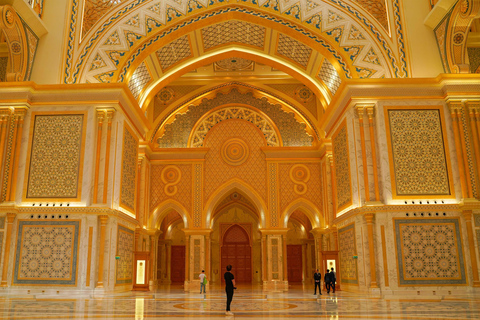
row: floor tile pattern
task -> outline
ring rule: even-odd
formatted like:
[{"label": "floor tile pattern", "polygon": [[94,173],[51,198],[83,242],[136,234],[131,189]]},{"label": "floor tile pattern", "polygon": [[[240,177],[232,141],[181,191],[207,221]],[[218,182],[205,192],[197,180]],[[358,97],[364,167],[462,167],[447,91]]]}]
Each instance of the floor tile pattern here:
[{"label": "floor tile pattern", "polygon": [[261,287],[239,284],[233,300],[231,309],[235,316],[225,316],[225,294],[221,286],[209,286],[208,294],[186,293],[181,286],[164,286],[153,292],[129,292],[121,294],[77,297],[69,295],[68,300],[57,295],[53,296],[46,294],[15,295],[0,294],[0,319],[135,319],[190,319],[194,317],[197,320],[215,318],[239,319],[243,318],[248,319],[273,318],[277,320],[286,319],[480,319],[479,292],[461,295],[437,296],[435,300],[427,298],[416,300],[410,297],[386,300],[377,296],[339,291],[334,294],[312,295],[312,285],[291,286],[288,292],[263,292]]}]

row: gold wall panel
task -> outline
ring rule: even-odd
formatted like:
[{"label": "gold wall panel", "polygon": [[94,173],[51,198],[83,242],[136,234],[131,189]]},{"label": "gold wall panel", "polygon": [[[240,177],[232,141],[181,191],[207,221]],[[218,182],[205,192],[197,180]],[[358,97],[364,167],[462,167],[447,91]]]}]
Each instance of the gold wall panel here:
[{"label": "gold wall panel", "polygon": [[138,147],[138,139],[129,126],[125,123],[123,136],[122,159],[121,181],[120,200],[120,206],[125,209],[133,213],[135,212],[136,190],[137,167]]},{"label": "gold wall panel", "polygon": [[397,260],[400,286],[423,285],[467,285],[463,248],[461,239],[460,222],[458,218],[449,218],[421,219],[411,218],[409,219],[394,219],[394,225],[395,231]]},{"label": "gold wall panel", "polygon": [[336,186],[336,202],[337,212],[342,210],[352,204],[351,180],[348,141],[348,135],[346,123],[346,119],[343,122],[334,134],[332,138],[332,142],[334,165],[334,171]]},{"label": "gold wall panel", "polygon": [[118,225],[117,234],[117,251],[116,255],[120,257],[120,259],[116,260],[116,285],[125,284],[131,284],[133,277],[133,269],[134,257],[133,253],[134,249],[134,231],[127,228],[121,225]]},{"label": "gold wall panel", "polygon": [[27,158],[26,190],[24,190],[24,200],[60,200],[79,201],[81,197],[81,191],[83,168],[84,145],[86,130],[85,112],[52,112],[48,113],[32,112],[30,132],[29,152]]},{"label": "gold wall panel", "polygon": [[52,220],[48,221],[28,220],[20,220],[18,223],[18,233],[15,258],[13,282],[14,285],[36,285],[75,286],[77,278],[79,237],[80,231],[80,220]]},{"label": "gold wall panel", "polygon": [[397,198],[410,198],[414,197],[427,198],[450,198],[454,196],[449,160],[445,126],[443,122],[443,108],[438,107],[420,107],[416,110],[409,107],[386,107],[385,111],[387,135],[387,140],[390,152],[389,156],[392,188],[392,197]]},{"label": "gold wall panel", "polygon": [[353,258],[357,255],[356,244],[356,240],[355,223],[351,224],[338,230],[338,239],[339,251],[341,282],[344,283],[354,284],[358,284],[358,274],[357,259]]}]

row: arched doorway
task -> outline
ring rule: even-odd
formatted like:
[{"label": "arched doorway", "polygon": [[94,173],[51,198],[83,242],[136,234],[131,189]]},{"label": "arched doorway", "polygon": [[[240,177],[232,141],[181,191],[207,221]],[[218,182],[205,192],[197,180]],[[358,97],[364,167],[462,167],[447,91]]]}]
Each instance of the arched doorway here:
[{"label": "arched doorway", "polygon": [[248,283],[252,283],[252,249],[249,236],[243,227],[237,224],[235,224],[228,228],[223,237],[221,248],[221,271],[226,270],[226,265],[233,265],[236,282]]},{"label": "arched doorway", "polygon": [[297,209],[293,212],[288,221],[287,225],[289,230],[287,234],[287,276],[289,283],[311,282],[311,280],[315,267],[315,256],[313,235],[311,234],[312,226],[307,216],[302,211]]}]

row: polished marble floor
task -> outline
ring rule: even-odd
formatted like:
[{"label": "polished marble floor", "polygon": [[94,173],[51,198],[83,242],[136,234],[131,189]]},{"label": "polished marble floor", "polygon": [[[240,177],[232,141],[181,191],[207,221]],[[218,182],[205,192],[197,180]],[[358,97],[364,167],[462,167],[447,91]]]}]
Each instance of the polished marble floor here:
[{"label": "polished marble floor", "polygon": [[284,319],[480,319],[480,295],[471,294],[459,296],[450,296],[441,300],[385,299],[341,291],[333,293],[314,296],[310,286],[292,286],[288,292],[263,292],[261,286],[244,286],[240,285],[234,296],[231,308],[234,316],[225,316],[225,294],[220,286],[211,288],[205,295],[196,293],[185,293],[181,286],[164,286],[155,292],[133,292],[104,296],[75,297],[75,296],[62,297],[43,294],[36,295],[0,296],[0,319],[150,319],[205,319],[209,318],[246,319],[270,318],[279,320]]}]

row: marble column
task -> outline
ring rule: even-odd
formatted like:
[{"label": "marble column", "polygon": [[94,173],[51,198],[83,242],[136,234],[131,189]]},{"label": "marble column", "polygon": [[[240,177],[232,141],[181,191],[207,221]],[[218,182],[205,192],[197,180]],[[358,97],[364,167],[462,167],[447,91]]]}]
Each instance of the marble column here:
[{"label": "marble column", "polygon": [[367,224],[368,236],[369,253],[370,261],[370,273],[371,279],[370,284],[370,288],[378,288],[377,282],[376,279],[376,261],[375,256],[374,235],[373,230],[375,213],[365,213],[364,216]]},{"label": "marble column", "polygon": [[359,121],[360,133],[361,145],[362,157],[363,175],[364,181],[365,201],[368,202],[370,201],[369,185],[368,178],[368,172],[367,159],[366,152],[365,139],[364,120],[363,122],[364,110],[365,108],[361,106],[357,106],[356,109]]},{"label": "marble column", "polygon": [[374,185],[375,193],[375,200],[376,202],[380,201],[380,194],[378,176],[378,169],[376,152],[375,129],[374,117],[375,115],[374,110],[375,112],[374,107],[367,107],[366,109],[369,121],[370,140],[371,146],[371,153],[373,168]]},{"label": "marble column", "polygon": [[325,229],[321,228],[316,228],[311,231],[311,232],[314,236],[315,254],[315,267],[320,270],[322,274],[324,273],[322,261],[323,261],[323,253],[322,255],[323,247],[323,236],[325,232]]},{"label": "marble column", "polygon": [[454,134],[455,146],[456,152],[459,171],[460,176],[460,180],[462,192],[462,198],[464,199],[469,197],[466,177],[467,173],[465,166],[464,155],[462,151],[460,139],[460,130],[458,122],[458,106],[452,102],[449,102],[449,107],[451,115]]},{"label": "marble column", "polygon": [[475,248],[474,232],[473,227],[472,219],[473,217],[472,210],[462,210],[462,214],[466,222],[467,233],[469,249],[470,253],[470,258],[473,276],[473,287],[480,287],[479,274],[478,266],[477,261],[477,256]]},{"label": "marble column", "polygon": [[12,146],[13,150],[12,152],[13,156],[12,163],[13,169],[10,181],[9,193],[7,201],[15,201],[16,190],[17,182],[18,168],[19,164],[20,152],[22,140],[24,119],[28,108],[15,108],[15,118],[16,132],[16,136],[15,140],[16,142],[14,146]]},{"label": "marble column", "polygon": [[165,283],[170,284],[171,284],[171,256],[172,240],[165,240],[166,246],[166,257],[165,261],[166,273]]},{"label": "marble column", "polygon": [[105,116],[105,112],[102,110],[97,110],[96,116],[97,124],[97,136],[96,149],[95,170],[94,183],[93,200],[93,204],[99,203],[98,202],[98,185],[99,181],[100,161],[101,148],[102,144],[101,142],[102,140],[102,136],[103,124]]},{"label": "marble column", "polygon": [[264,278],[263,286],[264,290],[288,290],[288,283],[286,265],[286,237],[288,229],[273,228],[271,229],[261,229],[262,237],[264,237],[262,252],[264,252],[266,257],[266,268],[264,268],[266,274]]},{"label": "marble column", "polygon": [[[186,274],[184,287],[185,291],[197,291],[200,284],[198,276],[203,269],[204,271],[209,264],[211,248],[206,247],[211,244],[208,240],[212,231],[211,229],[184,229],[186,237]],[[211,272],[206,270],[208,273]]]},{"label": "marble column", "polygon": [[105,154],[105,168],[104,172],[103,195],[103,203],[107,203],[108,189],[109,166],[110,152],[111,139],[112,125],[113,118],[115,113],[115,109],[113,108],[108,108],[106,111],[107,128],[107,132]]},{"label": "marble column", "polygon": [[8,268],[10,264],[11,264],[9,259],[10,255],[10,251],[12,235],[13,225],[16,215],[15,213],[7,213],[6,221],[7,225],[6,228],[5,246],[3,262],[2,278],[0,286],[3,287],[7,287],[8,285]]},{"label": "marble column", "polygon": [[98,278],[96,287],[99,288],[103,288],[104,286],[104,266],[105,256],[106,234],[106,228],[108,221],[108,215],[101,215],[100,217],[99,215],[100,227],[100,240],[99,245],[98,272]]}]

